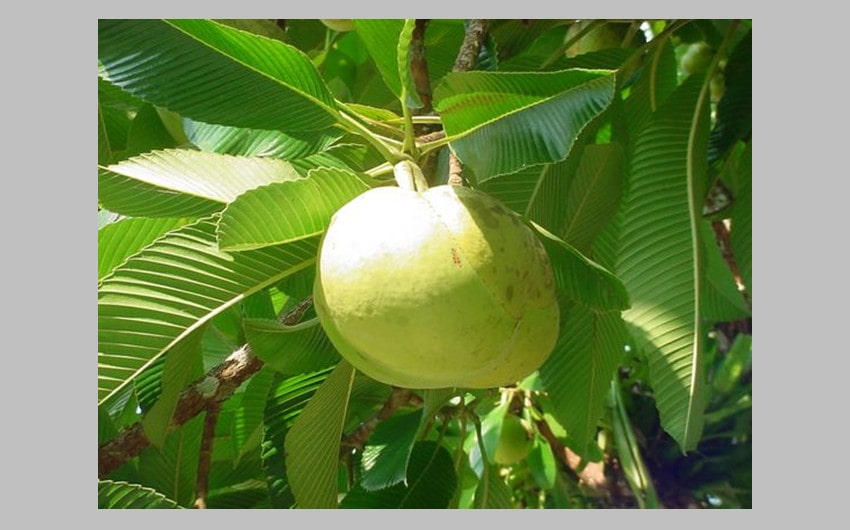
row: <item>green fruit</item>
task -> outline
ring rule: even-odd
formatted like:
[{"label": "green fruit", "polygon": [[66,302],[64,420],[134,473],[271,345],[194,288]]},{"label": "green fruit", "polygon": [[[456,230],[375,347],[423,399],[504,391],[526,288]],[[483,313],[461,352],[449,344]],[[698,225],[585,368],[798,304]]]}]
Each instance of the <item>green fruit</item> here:
[{"label": "green fruit", "polygon": [[680,62],[681,71],[686,75],[705,72],[708,68],[713,57],[714,53],[709,45],[704,42],[698,42],[690,45],[682,56]]},{"label": "green fruit", "polygon": [[551,267],[546,252],[532,230],[517,215],[485,193],[464,187],[438,186],[422,192],[396,187],[382,187],[365,192],[336,212],[324,236],[319,253],[314,291],[315,307],[324,328],[337,350],[356,368],[380,382],[407,388],[439,388],[450,387],[489,388],[517,382],[538,368],[551,353],[559,332],[559,312]]},{"label": "green fruit", "polygon": [[330,29],[339,32],[346,32],[354,30],[355,28],[354,24],[352,19],[319,19],[323,24]]},{"label": "green fruit", "polygon": [[520,419],[512,414],[508,414],[504,418],[496,450],[493,459],[495,463],[503,465],[512,465],[522,460],[527,457],[532,447],[532,441],[526,428]]}]

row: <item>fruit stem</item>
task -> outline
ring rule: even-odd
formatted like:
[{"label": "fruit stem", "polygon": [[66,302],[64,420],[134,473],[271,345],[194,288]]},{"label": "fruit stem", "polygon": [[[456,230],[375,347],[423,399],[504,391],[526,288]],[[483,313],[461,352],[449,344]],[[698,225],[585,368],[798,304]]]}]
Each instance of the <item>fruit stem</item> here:
[{"label": "fruit stem", "polygon": [[362,137],[371,144],[384,157],[386,161],[392,164],[396,164],[405,158],[405,155],[389,146],[387,140],[378,136],[357,120],[343,111],[338,114],[342,118],[341,126],[352,133]]}]

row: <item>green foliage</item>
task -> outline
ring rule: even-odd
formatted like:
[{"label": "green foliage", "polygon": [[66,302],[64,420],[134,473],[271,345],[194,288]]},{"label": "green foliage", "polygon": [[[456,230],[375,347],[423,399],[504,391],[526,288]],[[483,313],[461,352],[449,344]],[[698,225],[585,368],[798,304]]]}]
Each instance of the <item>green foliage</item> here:
[{"label": "green foliage", "polygon": [[[355,19],[352,31],[338,32],[316,20],[100,20],[98,24],[98,433],[101,460],[118,459],[99,475],[99,508],[190,508],[201,502],[212,508],[379,508],[752,507],[752,23],[733,20],[490,20],[472,71],[453,71],[470,20]],[[393,165],[404,159],[419,165],[430,183],[447,183],[457,160],[465,185],[483,191],[518,213],[534,229],[553,265],[562,328],[554,351],[537,373],[504,388],[393,389],[360,373],[342,360],[318,322],[311,298],[318,246],[336,211],[368,189],[394,185]],[[520,461],[498,464],[493,459],[506,418],[522,418],[531,451]],[[224,398],[211,436],[203,434],[210,389]],[[145,441],[140,448],[122,445],[138,423]],[[252,371],[239,386],[231,380],[251,367]],[[686,55],[700,49],[699,69]]]}]

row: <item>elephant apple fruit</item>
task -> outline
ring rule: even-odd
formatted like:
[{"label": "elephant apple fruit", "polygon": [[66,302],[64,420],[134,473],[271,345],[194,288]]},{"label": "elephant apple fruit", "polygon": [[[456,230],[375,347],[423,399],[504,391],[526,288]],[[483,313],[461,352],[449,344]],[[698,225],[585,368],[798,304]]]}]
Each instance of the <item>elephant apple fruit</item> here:
[{"label": "elephant apple fruit", "polygon": [[529,434],[521,419],[512,414],[507,414],[503,421],[499,438],[496,447],[493,459],[495,463],[503,465],[513,465],[527,457],[531,450],[532,444]]},{"label": "elephant apple fruit", "polygon": [[363,193],[336,211],[323,237],[317,261],[313,300],[321,323],[334,346],[354,367],[377,381],[404,388],[488,388],[515,383],[536,370],[551,353],[559,332],[559,309],[555,294],[553,274],[547,253],[531,228],[516,214],[487,193],[465,187],[444,185],[423,190],[381,186]]}]

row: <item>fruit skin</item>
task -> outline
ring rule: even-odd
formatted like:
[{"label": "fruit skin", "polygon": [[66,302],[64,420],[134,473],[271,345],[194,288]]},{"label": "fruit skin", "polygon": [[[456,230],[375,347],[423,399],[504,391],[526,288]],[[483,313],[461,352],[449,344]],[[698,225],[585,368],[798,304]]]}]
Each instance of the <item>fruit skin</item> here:
[{"label": "fruit skin", "polygon": [[681,70],[686,75],[705,72],[710,64],[714,53],[709,45],[704,42],[698,42],[690,44],[681,58],[680,63]]},{"label": "fruit skin", "polygon": [[338,210],[324,236],[319,253],[314,291],[315,307],[324,328],[335,347],[356,368],[378,381],[405,388],[490,388],[516,382],[537,369],[551,353],[559,332],[559,312],[549,258],[535,235],[518,216],[489,195],[464,187],[438,186],[423,192],[386,186],[367,191]]},{"label": "fruit skin", "polygon": [[346,32],[354,30],[355,28],[354,24],[352,19],[319,19],[323,24],[330,29],[339,32]]},{"label": "fruit skin", "polygon": [[501,465],[512,465],[526,458],[531,451],[533,443],[525,426],[520,418],[511,414],[507,414],[503,421],[501,430],[495,453],[493,457],[494,462]]}]

